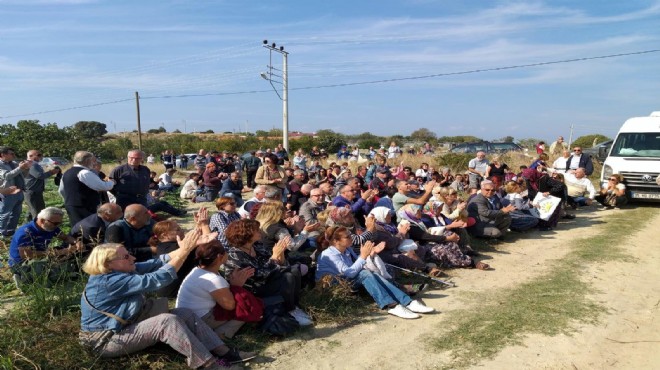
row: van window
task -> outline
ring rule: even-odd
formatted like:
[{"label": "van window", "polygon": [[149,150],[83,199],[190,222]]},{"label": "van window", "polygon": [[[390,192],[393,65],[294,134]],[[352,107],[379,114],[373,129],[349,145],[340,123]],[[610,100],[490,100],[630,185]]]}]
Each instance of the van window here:
[{"label": "van window", "polygon": [[621,157],[645,157],[660,158],[660,133],[654,132],[652,133],[620,133],[616,140],[612,150],[610,156]]}]

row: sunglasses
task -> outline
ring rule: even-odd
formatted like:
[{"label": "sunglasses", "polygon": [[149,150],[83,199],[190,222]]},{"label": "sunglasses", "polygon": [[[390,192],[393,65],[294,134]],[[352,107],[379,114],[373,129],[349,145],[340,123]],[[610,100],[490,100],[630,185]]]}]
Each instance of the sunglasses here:
[{"label": "sunglasses", "polygon": [[484,188],[482,188],[483,191],[488,192],[492,192],[495,190],[492,188],[488,189]]},{"label": "sunglasses", "polygon": [[616,178],[609,178],[609,181],[618,181],[618,179]]},{"label": "sunglasses", "polygon": [[579,149],[575,149],[572,151],[576,152],[580,152],[583,150]]}]

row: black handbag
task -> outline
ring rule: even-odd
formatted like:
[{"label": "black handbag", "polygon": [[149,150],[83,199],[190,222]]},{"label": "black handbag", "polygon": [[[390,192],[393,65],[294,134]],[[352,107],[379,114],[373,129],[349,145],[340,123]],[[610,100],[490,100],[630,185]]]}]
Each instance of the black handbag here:
[{"label": "black handbag", "polygon": [[297,320],[285,310],[283,303],[283,298],[280,296],[264,297],[263,300],[265,305],[263,318],[258,327],[262,331],[278,337],[284,337],[296,331],[300,326]]}]

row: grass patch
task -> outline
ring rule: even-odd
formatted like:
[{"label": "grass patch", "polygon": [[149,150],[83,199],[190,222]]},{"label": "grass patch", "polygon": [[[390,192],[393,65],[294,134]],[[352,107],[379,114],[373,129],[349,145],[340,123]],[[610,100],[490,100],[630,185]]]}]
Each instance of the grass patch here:
[{"label": "grass patch", "polygon": [[430,340],[429,345],[434,351],[449,351],[452,359],[449,363],[443,364],[443,368],[461,368],[476,364],[483,359],[491,358],[506,346],[521,344],[527,334],[540,334],[552,336],[562,333],[568,334],[574,331],[576,322],[591,324],[596,323],[601,315],[606,312],[606,308],[589,299],[588,295],[595,292],[593,287],[581,279],[584,265],[614,260],[633,261],[621,245],[625,238],[643,227],[656,213],[655,208],[639,208],[609,216],[601,228],[602,232],[597,236],[575,240],[569,245],[573,250],[563,258],[555,262],[551,271],[517,287],[479,295],[477,307],[451,312],[447,322],[454,323],[438,337]]}]

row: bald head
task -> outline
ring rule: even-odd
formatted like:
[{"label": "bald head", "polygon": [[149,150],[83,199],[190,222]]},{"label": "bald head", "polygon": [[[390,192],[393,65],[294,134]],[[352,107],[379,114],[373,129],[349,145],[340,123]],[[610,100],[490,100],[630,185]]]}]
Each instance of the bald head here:
[{"label": "bald head", "polygon": [[98,208],[97,213],[98,216],[105,221],[110,223],[116,221],[122,217],[122,211],[120,206],[114,203],[105,203]]},{"label": "bald head", "polygon": [[131,204],[125,208],[124,213],[124,217],[127,222],[132,226],[137,229],[141,228],[148,224],[150,220],[150,216],[148,212],[147,208],[142,205],[138,204]]}]

